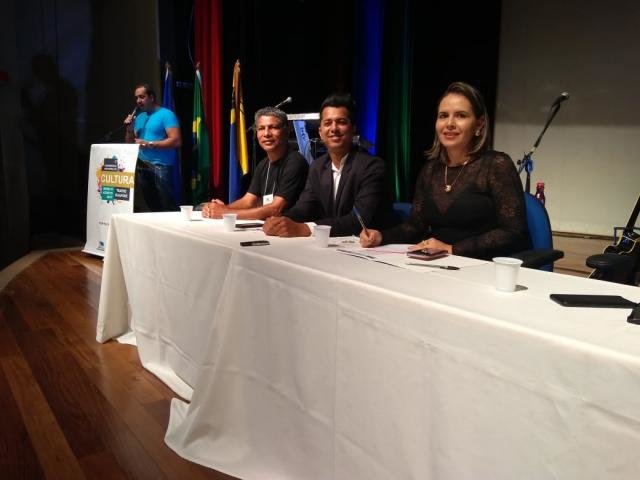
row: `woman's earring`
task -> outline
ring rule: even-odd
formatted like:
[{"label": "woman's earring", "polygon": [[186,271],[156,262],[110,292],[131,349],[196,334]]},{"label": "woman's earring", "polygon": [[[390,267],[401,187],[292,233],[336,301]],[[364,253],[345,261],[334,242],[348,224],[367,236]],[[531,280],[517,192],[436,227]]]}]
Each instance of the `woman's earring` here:
[{"label": "woman's earring", "polygon": [[482,131],[478,130],[475,132],[475,136],[478,136],[476,137],[480,136],[481,132]]}]

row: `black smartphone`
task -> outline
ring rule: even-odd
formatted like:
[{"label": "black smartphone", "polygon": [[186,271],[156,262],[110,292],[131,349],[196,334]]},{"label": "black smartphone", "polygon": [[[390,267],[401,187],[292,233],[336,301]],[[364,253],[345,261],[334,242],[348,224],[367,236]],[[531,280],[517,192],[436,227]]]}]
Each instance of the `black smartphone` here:
[{"label": "black smartphone", "polygon": [[254,241],[242,241],[241,240],[240,245],[244,247],[251,246],[261,246],[270,245],[270,242],[265,240],[256,240]]},{"label": "black smartphone", "polygon": [[416,251],[408,252],[407,253],[408,258],[423,260],[432,260],[444,257],[448,255],[447,250],[429,249],[425,249]]},{"label": "black smartphone", "polygon": [[570,307],[583,307],[606,308],[633,308],[637,304],[618,295],[595,295],[573,294],[550,294],[550,299],[558,303],[563,306]]},{"label": "black smartphone", "polygon": [[249,223],[236,223],[235,228],[237,229],[241,229],[258,228],[263,226],[263,223],[253,222]]}]

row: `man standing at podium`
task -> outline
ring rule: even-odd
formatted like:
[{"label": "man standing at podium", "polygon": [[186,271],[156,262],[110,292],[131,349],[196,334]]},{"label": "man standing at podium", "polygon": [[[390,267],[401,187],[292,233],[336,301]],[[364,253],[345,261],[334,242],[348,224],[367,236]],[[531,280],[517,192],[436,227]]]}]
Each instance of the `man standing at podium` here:
[{"label": "man standing at podium", "polygon": [[143,83],[136,86],[134,92],[136,103],[136,108],[134,112],[126,117],[124,121],[126,127],[125,142],[130,143],[136,143],[140,146],[135,178],[134,212],[177,210],[177,206],[174,197],[172,180],[173,170],[179,168],[177,161],[177,156],[173,154],[173,150],[181,146],[181,132],[177,118],[171,110],[159,106],[156,102],[156,94],[149,84]]}]

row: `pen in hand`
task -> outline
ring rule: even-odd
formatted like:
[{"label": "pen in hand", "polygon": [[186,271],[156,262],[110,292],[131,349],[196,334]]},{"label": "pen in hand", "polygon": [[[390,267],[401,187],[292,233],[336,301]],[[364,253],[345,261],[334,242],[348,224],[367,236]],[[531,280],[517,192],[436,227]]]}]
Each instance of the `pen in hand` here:
[{"label": "pen in hand", "polygon": [[353,212],[355,215],[365,233],[365,235],[369,236],[369,232],[357,208],[354,205],[353,210]]}]

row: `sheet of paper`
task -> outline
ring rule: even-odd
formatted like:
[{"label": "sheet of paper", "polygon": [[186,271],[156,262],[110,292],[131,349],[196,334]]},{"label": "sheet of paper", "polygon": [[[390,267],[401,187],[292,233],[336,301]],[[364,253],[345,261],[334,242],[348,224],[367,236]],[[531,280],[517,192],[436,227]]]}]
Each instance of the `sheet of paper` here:
[{"label": "sheet of paper", "polygon": [[451,266],[459,268],[463,268],[486,264],[486,261],[471,258],[449,255],[438,259],[426,261],[407,257],[406,252],[410,244],[393,244],[385,245],[373,248],[363,248],[357,243],[342,241],[353,237],[337,237],[331,240],[336,248],[337,253],[354,256],[371,261],[388,264],[398,267],[418,272],[443,271],[439,266]]}]

